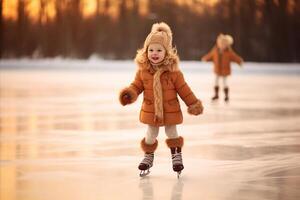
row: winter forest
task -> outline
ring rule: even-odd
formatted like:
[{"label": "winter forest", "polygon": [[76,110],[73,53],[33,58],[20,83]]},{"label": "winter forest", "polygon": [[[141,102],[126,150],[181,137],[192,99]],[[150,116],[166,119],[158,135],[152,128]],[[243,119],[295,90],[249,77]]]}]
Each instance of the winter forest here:
[{"label": "winter forest", "polygon": [[172,27],[174,34],[174,43],[182,60],[197,60],[214,45],[216,36],[220,33],[232,34],[235,40],[233,48],[247,61],[266,62],[300,62],[300,1],[296,0],[212,0],[208,1],[200,0],[97,0],[0,0],[0,57],[4,58],[27,57],[34,58],[53,57],[88,58],[93,55],[106,59],[131,59],[135,56],[136,50],[142,46],[143,41],[151,26],[154,22],[165,21]]}]

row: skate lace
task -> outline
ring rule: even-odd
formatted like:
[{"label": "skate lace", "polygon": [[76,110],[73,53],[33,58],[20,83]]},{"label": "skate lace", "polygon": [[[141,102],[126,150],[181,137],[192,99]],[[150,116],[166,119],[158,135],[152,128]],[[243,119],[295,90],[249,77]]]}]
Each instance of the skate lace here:
[{"label": "skate lace", "polygon": [[148,154],[149,153],[145,154],[145,156],[141,163],[146,164],[150,166],[152,166],[153,161],[154,157],[154,153],[150,153]]},{"label": "skate lace", "polygon": [[172,154],[172,161],[173,165],[179,165],[180,164],[181,166],[182,162],[182,157],[181,152],[177,152],[177,153]]}]

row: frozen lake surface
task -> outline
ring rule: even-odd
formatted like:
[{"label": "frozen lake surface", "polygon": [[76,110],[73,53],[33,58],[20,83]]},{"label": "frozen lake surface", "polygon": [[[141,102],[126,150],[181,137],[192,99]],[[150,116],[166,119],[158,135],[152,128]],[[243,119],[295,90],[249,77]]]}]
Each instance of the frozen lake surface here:
[{"label": "frozen lake surface", "polygon": [[[118,101],[118,92],[134,78],[134,69],[132,62],[106,62],[90,61],[84,64],[79,61],[57,61],[53,70],[44,70],[51,61],[30,62],[31,61],[0,61],[0,200],[51,200],[55,199],[74,200],[109,200],[129,198],[133,200],[197,200],[201,199],[216,200],[300,200],[300,65],[246,63],[242,70],[234,66],[233,75],[229,80],[231,99],[230,104],[218,103],[211,104],[213,76],[210,70],[210,65],[196,62],[183,62],[181,66],[187,81],[197,96],[202,99],[205,107],[204,115],[196,117],[187,114],[186,107],[181,101],[181,107],[184,114],[184,123],[178,127],[179,134],[185,138],[183,157],[185,168],[179,181],[172,169],[170,155],[165,143],[166,137],[162,128],[159,137],[159,145],[150,176],[142,179],[138,175],[137,167],[143,156],[138,144],[146,132],[146,126],[138,121],[142,97],[132,106],[122,107]],[[72,70],[72,63],[78,65]],[[87,63],[89,70],[84,70]],[[64,63],[70,67],[63,68]]]}]

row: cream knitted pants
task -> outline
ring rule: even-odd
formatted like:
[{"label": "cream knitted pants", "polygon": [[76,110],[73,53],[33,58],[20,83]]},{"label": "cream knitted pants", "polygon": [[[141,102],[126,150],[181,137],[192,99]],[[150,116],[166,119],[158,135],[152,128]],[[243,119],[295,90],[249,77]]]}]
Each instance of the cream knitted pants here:
[{"label": "cream knitted pants", "polygon": [[[148,127],[145,138],[145,142],[148,144],[154,144],[159,133],[159,127],[148,125]],[[178,134],[177,132],[176,125],[168,125],[170,126],[165,126],[165,132],[168,138],[178,138]]]},{"label": "cream knitted pants", "polygon": [[216,75],[215,78],[215,84],[214,82],[215,86],[219,86],[219,79],[222,78],[223,82],[223,86],[224,88],[228,87],[227,80],[227,76],[222,76]]}]

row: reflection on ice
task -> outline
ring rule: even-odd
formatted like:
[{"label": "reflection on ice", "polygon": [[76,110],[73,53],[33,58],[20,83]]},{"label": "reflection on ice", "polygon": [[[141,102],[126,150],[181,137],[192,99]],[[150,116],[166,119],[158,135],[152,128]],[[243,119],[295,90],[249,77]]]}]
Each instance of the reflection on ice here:
[{"label": "reflection on ice", "polygon": [[174,184],[172,189],[171,200],[181,200],[182,198],[184,183],[182,179],[180,179],[175,183]]},{"label": "reflection on ice", "polygon": [[151,180],[152,179],[148,177],[150,176],[146,177],[145,177],[140,180],[139,187],[141,189],[142,193],[142,199],[145,200],[153,200],[154,196],[153,195],[153,186]]},{"label": "reflection on ice", "polygon": [[[155,192],[153,186],[152,179],[150,176],[146,176],[148,177],[141,178],[139,185],[140,190],[141,188],[142,194],[142,200],[150,200],[157,199],[160,197],[156,197],[159,195],[155,195]],[[182,200],[183,193],[184,181],[183,179],[179,179],[176,181],[174,181],[173,185],[170,191],[170,196],[169,196],[168,192],[168,188],[163,189],[164,194],[165,192],[166,197],[168,196],[169,198],[164,198],[164,199],[177,200]]]},{"label": "reflection on ice", "polygon": [[[165,138],[164,134],[159,135],[159,145],[150,176],[142,179],[138,175],[137,165],[142,157],[142,153],[139,148],[139,142],[147,129],[137,121],[141,98],[139,102],[129,107],[120,107],[117,96],[119,89],[131,80],[131,72],[75,71],[26,71],[2,70],[0,77],[0,200],[17,200],[90,199],[123,199],[128,196],[132,199],[163,199],[180,200],[207,199],[211,200],[284,199],[292,200],[300,199],[299,185],[300,185],[300,94],[300,82],[298,76],[282,75],[246,75],[234,76],[230,81],[232,88],[232,100],[228,106],[221,102],[214,104],[210,103],[212,77],[208,74],[186,73],[186,78],[195,91],[204,101],[205,115],[198,117],[192,117],[184,113],[184,125],[178,127],[179,133],[185,137],[186,141],[183,153],[185,168],[179,181],[172,170],[169,152],[164,142]],[[107,83],[113,76],[114,81],[108,85]],[[182,103],[182,110],[186,109]]]}]

